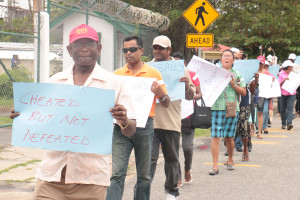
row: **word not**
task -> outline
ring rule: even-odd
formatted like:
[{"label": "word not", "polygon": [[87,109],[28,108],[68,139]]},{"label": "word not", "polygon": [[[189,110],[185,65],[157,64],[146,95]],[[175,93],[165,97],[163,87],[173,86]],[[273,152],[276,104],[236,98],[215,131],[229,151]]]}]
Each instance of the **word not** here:
[{"label": "word not", "polygon": [[59,98],[54,98],[36,95],[31,94],[31,92],[29,92],[25,94],[19,99],[20,103],[30,105],[30,106],[35,105],[43,107],[50,107],[54,106],[59,107],[65,107],[70,106],[68,107],[75,106],[79,106],[79,102],[75,100],[71,99]]},{"label": "word not", "polygon": [[34,133],[27,129],[27,131],[23,139],[23,141],[29,141],[35,143],[51,143],[49,144],[56,143],[65,143],[74,144],[87,145],[90,143],[88,138],[85,136],[75,136],[61,135],[57,135],[45,133]]},{"label": "word not", "polygon": [[[89,120],[90,119],[82,118],[80,119],[75,116],[72,118],[71,116],[69,120],[69,115],[67,115],[67,116],[63,118],[60,122],[60,124],[65,121],[66,123],[75,125],[75,126],[81,123],[82,127],[85,123],[85,122]],[[82,120],[82,124],[81,122]]]}]

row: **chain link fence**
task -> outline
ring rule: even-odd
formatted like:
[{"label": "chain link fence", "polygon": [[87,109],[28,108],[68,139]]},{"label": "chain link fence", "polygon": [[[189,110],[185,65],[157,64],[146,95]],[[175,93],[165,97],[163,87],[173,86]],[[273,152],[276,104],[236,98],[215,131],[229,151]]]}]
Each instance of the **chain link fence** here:
[{"label": "chain link fence", "polygon": [[[14,107],[13,98],[13,82],[34,82],[35,67],[39,59],[35,59],[35,49],[34,40],[38,38],[38,23],[34,23],[34,20],[41,21],[36,19],[37,14],[31,11],[13,7],[8,7],[0,6],[0,128],[2,127],[11,126],[12,121],[8,116],[12,107]],[[39,58],[39,54],[37,53],[37,57]]]},{"label": "chain link fence", "polygon": [[[104,20],[108,23],[113,26],[113,35],[109,45],[113,47],[114,56],[112,54],[113,64],[112,70],[122,67],[126,64],[122,51],[124,38],[129,35],[138,35],[143,39],[144,45],[144,55],[143,57],[144,61],[150,61],[152,54],[152,40],[158,35],[158,31],[164,29],[169,26],[169,22],[168,18],[157,13],[153,13],[147,10],[134,7],[120,1],[109,1],[101,0],[93,1],[89,0],[85,1],[79,0],[80,1],[66,0],[62,1],[58,0],[53,0],[48,6],[48,12],[50,9],[50,51],[54,52],[61,57],[65,56],[66,48],[64,45],[64,36],[68,35],[68,33],[64,33],[66,22],[71,19],[78,20],[78,18],[84,16],[85,20],[84,23],[88,24],[96,29],[97,20]],[[55,74],[63,69],[63,62],[56,60],[51,62],[50,75]],[[107,46],[103,45],[103,36],[101,32],[98,32],[99,39],[102,44],[102,51],[107,50]],[[100,55],[98,62],[101,66],[102,60]]]}]

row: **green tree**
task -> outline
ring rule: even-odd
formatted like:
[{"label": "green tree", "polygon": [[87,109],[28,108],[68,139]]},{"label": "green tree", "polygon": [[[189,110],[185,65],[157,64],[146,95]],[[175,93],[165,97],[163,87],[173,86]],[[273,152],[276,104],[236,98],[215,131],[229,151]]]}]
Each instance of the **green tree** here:
[{"label": "green tree", "polygon": [[[233,46],[243,50],[248,54],[250,58],[256,58],[260,53],[259,47],[261,44],[264,48],[262,53],[273,54],[266,49],[270,46],[275,50],[277,56],[282,61],[286,59],[289,53],[293,52],[300,55],[300,20],[299,0],[286,0],[282,1],[276,0],[208,0],[220,13],[220,17],[206,30],[206,33],[213,33],[215,36],[215,43],[223,44],[229,46]],[[192,49],[185,49],[185,37],[186,33],[191,33],[196,32],[181,15],[194,1],[192,0],[166,0],[162,1],[156,0],[125,0],[123,1],[135,6],[158,12],[169,17],[171,24],[167,32],[161,33],[169,36],[172,41],[173,52],[178,51],[185,53],[185,57],[190,57]]]},{"label": "green tree", "polygon": [[300,39],[299,37],[300,33],[300,24],[298,20],[300,17],[299,0],[287,0],[283,1],[275,0],[253,0],[249,1],[245,0],[224,0],[218,2],[216,6],[220,11],[220,16],[214,25],[211,31],[215,34],[215,38],[217,42],[225,45],[238,47],[248,53],[251,58],[256,58],[260,53],[259,45],[263,46],[262,54],[263,53],[267,54],[273,54],[266,49],[271,46],[275,51],[277,56],[282,61],[286,59],[289,53],[293,52],[299,55],[300,51],[299,45]]},{"label": "green tree", "polygon": [[191,49],[185,49],[185,40],[186,34],[191,32],[195,32],[186,20],[182,17],[182,13],[195,1],[193,0],[166,0],[162,1],[158,0],[123,0],[127,3],[137,7],[144,8],[151,11],[160,13],[166,16],[170,19],[170,26],[168,30],[159,34],[167,35],[171,39],[172,43],[172,52],[180,52],[186,55],[190,55],[191,58]]}]

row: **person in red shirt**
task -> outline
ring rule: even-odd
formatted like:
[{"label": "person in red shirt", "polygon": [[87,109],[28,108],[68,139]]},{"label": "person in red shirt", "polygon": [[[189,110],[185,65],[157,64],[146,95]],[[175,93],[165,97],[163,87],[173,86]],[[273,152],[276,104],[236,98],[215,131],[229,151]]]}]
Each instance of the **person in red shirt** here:
[{"label": "person in red shirt", "polygon": [[[188,118],[182,119],[181,133],[182,135],[182,146],[184,154],[185,161],[184,162],[185,166],[184,167],[185,171],[184,175],[186,184],[187,183],[191,183],[192,181],[192,176],[191,171],[193,152],[193,143],[195,128],[191,127],[190,118],[191,116],[186,117]],[[189,71],[189,74],[192,81],[196,88],[196,94],[194,95],[193,102],[199,100],[202,96],[200,85],[200,81],[198,76],[195,72]],[[175,60],[184,60],[184,56],[180,53],[174,53],[173,56]],[[182,185],[182,181],[181,168],[179,167],[178,181],[178,185],[176,186],[180,187]],[[186,66],[186,61],[185,64]]]}]

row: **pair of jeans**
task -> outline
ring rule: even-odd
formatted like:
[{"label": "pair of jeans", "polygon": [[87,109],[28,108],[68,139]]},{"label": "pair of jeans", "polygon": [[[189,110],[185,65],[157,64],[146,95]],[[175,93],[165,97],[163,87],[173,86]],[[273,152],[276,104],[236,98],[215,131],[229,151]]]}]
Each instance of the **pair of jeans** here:
[{"label": "pair of jeans", "polygon": [[153,127],[153,118],[149,117],[147,122],[145,128],[136,128],[136,132],[133,137],[129,138],[122,134],[120,127],[117,125],[115,125],[113,134],[112,155],[112,171],[111,184],[107,191],[107,200],[121,200],[123,195],[124,187],[124,183],[126,176],[128,165],[129,160],[132,149],[134,149],[136,165],[137,177],[137,182],[135,194],[136,199],[141,200],[147,200],[150,198],[151,176],[150,172],[152,147],[154,130]]},{"label": "pair of jeans", "polygon": [[[181,129],[182,130],[181,135],[182,133],[182,145],[184,156],[185,161],[184,162],[184,167],[185,171],[186,171],[190,170],[192,165],[193,151],[193,142],[195,130],[194,128],[191,128],[189,132],[186,132]],[[180,164],[179,165],[179,169],[178,180],[182,180],[182,176]]]},{"label": "pair of jeans", "polygon": [[239,148],[238,147],[242,148],[243,144],[242,145],[241,135],[236,135],[234,142],[235,142],[235,148]]},{"label": "pair of jeans", "polygon": [[296,94],[294,95],[286,95],[288,96],[282,95],[281,98],[281,117],[282,125],[284,126],[292,124],[292,123],[294,116],[293,112],[294,104],[296,98]]},{"label": "pair of jeans", "polygon": [[262,130],[266,129],[267,128],[268,128],[269,110],[269,99],[265,98],[264,102],[263,113],[263,123]]},{"label": "pair of jeans", "polygon": [[152,152],[151,165],[151,180],[153,180],[155,174],[157,163],[157,162],[159,155],[159,148],[161,143],[163,155],[165,160],[165,173],[166,177],[165,186],[165,191],[170,194],[175,196],[179,196],[179,192],[177,186],[178,179],[179,161],[179,147],[180,133],[175,131],[159,129],[155,129],[154,132]]}]

